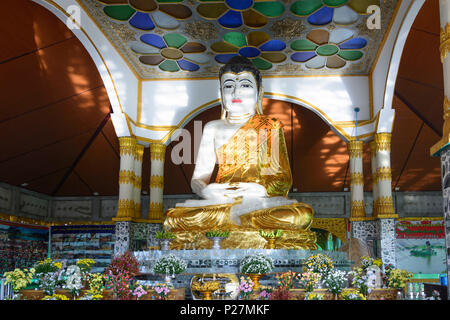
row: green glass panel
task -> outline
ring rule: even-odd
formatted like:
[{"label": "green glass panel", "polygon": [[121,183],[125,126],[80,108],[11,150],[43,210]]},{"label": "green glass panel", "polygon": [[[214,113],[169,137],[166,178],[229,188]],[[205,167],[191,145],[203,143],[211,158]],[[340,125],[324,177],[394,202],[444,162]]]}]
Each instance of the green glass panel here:
[{"label": "green glass panel", "polygon": [[226,34],[225,34],[223,39],[227,42],[232,44],[238,47],[242,47],[247,45],[246,39],[244,35],[238,32],[230,32]]},{"label": "green glass panel", "polygon": [[360,59],[363,55],[363,54],[361,51],[351,50],[348,51],[341,51],[338,55],[344,59],[347,60],[352,61]]},{"label": "green glass panel", "polygon": [[333,7],[339,7],[347,3],[349,1],[347,0],[323,0],[323,2],[326,6]]},{"label": "green glass panel", "polygon": [[318,9],[323,5],[321,0],[299,0],[301,1],[297,1],[291,5],[290,9],[294,14],[302,16],[307,16],[309,15]]},{"label": "green glass panel", "polygon": [[271,68],[272,66],[272,64],[263,59],[259,58],[254,58],[256,59],[252,59],[253,64],[259,69],[262,70],[267,70]]},{"label": "green glass panel", "polygon": [[170,33],[172,34],[167,34],[163,36],[163,37],[165,41],[169,47],[179,48],[187,42],[187,39],[180,35],[176,33]]},{"label": "green glass panel", "polygon": [[277,17],[281,15],[284,11],[284,5],[278,2],[257,2],[255,3],[254,4],[253,9],[268,17]]},{"label": "green glass panel", "polygon": [[178,64],[174,61],[170,60],[166,60],[160,64],[159,67],[161,70],[170,72],[174,72],[179,71],[179,69]]},{"label": "green glass panel", "polygon": [[331,56],[339,52],[339,48],[337,46],[327,44],[329,45],[324,45],[318,48],[316,53],[322,56]]},{"label": "green glass panel", "polygon": [[308,40],[305,40],[301,39],[303,40],[298,40],[294,41],[291,45],[291,49],[295,50],[296,51],[315,51],[317,47],[318,46]]},{"label": "green glass panel", "polygon": [[107,6],[103,9],[106,14],[110,17],[117,20],[126,21],[137,11],[127,5],[118,5],[116,6]]}]

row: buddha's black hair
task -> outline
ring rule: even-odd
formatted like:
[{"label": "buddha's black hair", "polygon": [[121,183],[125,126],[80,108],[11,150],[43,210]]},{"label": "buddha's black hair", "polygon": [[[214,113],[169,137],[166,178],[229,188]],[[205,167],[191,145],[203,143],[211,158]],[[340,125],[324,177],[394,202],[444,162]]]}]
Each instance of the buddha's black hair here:
[{"label": "buddha's black hair", "polygon": [[239,56],[239,55],[230,59],[225,65],[220,68],[219,73],[219,79],[221,79],[222,75],[227,72],[238,73],[246,71],[251,72],[254,76],[257,83],[258,90],[260,89],[262,80],[260,72],[247,57]]}]

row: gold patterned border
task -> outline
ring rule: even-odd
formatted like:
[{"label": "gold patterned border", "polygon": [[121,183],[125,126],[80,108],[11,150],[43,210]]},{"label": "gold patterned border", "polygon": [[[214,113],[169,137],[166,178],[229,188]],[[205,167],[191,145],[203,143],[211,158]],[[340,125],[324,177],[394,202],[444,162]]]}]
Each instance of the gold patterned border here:
[{"label": "gold patterned border", "polygon": [[376,151],[378,152],[382,151],[386,151],[390,152],[391,150],[391,133],[377,133],[374,135],[374,139],[376,144]]},{"label": "gold patterned border", "polygon": [[322,229],[330,232],[341,240],[342,243],[345,243],[347,239],[346,240],[347,234],[347,223],[346,219],[342,218],[313,218],[313,220],[311,228],[320,229]]},{"label": "gold patterned border", "polygon": [[355,172],[357,173],[351,173],[350,178],[350,185],[364,185],[364,177],[363,173],[359,172]]},{"label": "gold patterned border", "polygon": [[392,179],[391,168],[389,167],[382,167],[376,169],[376,181],[377,183],[384,180],[389,181],[393,180]]},{"label": "gold patterned border", "polygon": [[351,212],[350,214],[351,218],[362,217],[366,217],[365,209],[364,200],[355,200],[351,202]]},{"label": "gold patterned border", "polygon": [[450,23],[447,22],[444,28],[441,28],[440,33],[440,54],[441,62],[442,64],[444,60],[447,56],[448,51],[450,51]]},{"label": "gold patterned border", "polygon": [[151,175],[150,178],[150,183],[149,188],[156,188],[163,189],[164,187],[164,178],[163,176],[159,176]]}]

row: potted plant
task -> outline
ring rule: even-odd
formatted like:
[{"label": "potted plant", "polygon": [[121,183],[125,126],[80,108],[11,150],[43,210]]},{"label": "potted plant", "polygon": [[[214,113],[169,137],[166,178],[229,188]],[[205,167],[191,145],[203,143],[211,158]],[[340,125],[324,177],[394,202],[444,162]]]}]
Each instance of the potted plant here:
[{"label": "potted plant", "polygon": [[163,230],[159,230],[155,235],[156,239],[160,241],[160,249],[163,250],[170,250],[170,242],[177,237],[172,233],[168,231]]},{"label": "potted plant", "polygon": [[335,300],[336,300],[343,290],[347,280],[347,274],[345,271],[337,270],[333,270],[324,278],[324,282],[330,292],[334,294],[334,296]]},{"label": "potted plant", "polygon": [[59,276],[62,268],[62,263],[53,261],[50,257],[46,259],[38,262],[35,266],[35,274],[39,281],[39,289],[43,290],[45,295],[50,296],[54,294],[58,281]]},{"label": "potted plant", "polygon": [[212,241],[213,241],[213,244],[212,249],[219,249],[221,248],[220,243],[222,240],[228,237],[229,237],[230,232],[227,230],[210,230],[205,233],[205,235],[206,237]]},{"label": "potted plant", "polygon": [[121,255],[114,257],[111,262],[109,266],[106,268],[105,273],[106,287],[113,292],[114,298],[122,300],[128,300],[132,297],[130,288],[133,283],[135,277],[139,272],[139,264],[136,258],[128,251],[127,251]]},{"label": "potted plant", "polygon": [[318,253],[320,254],[313,255],[307,258],[305,262],[304,263],[304,267],[306,271],[320,274],[323,278],[327,276],[327,275],[334,267],[334,263],[332,259],[326,255],[322,254]]},{"label": "potted plant", "polygon": [[282,230],[278,229],[274,231],[271,231],[259,230],[260,236],[264,238],[268,243],[267,245],[268,249],[275,249],[275,244],[277,239],[281,238],[282,234],[283,234]]},{"label": "potted plant", "polygon": [[403,294],[403,292],[406,286],[407,281],[411,279],[413,275],[413,273],[406,271],[408,270],[399,269],[393,268],[395,269],[390,270],[389,275],[387,286],[394,289],[398,290],[399,293]]},{"label": "potted plant", "polygon": [[171,277],[175,277],[175,275],[184,272],[187,268],[187,263],[183,260],[176,256],[171,254],[168,254],[158,259],[155,263],[153,267],[153,272],[156,274],[161,274],[165,276],[166,283],[171,283]]},{"label": "potted plant", "polygon": [[34,277],[35,269],[33,268],[29,269],[31,270],[26,269],[20,270],[22,269],[16,268],[14,271],[6,272],[3,275],[4,278],[6,278],[5,284],[9,284],[10,283],[14,292],[14,299],[18,298],[18,295],[19,291],[25,288],[30,284],[32,283],[33,275]]},{"label": "potted plant", "polygon": [[321,278],[321,274],[314,272],[309,272],[309,271],[302,274],[300,279],[299,281],[302,288],[305,289],[306,293],[307,294],[313,291],[317,286]]},{"label": "potted plant", "polygon": [[64,283],[63,287],[69,291],[72,297],[76,298],[80,295],[82,287],[83,287],[82,280],[81,269],[76,265],[70,265],[64,272],[65,283]]},{"label": "potted plant", "polygon": [[240,295],[243,300],[248,300],[250,295],[252,294],[255,288],[255,282],[250,279],[246,279],[242,276],[241,275],[239,287],[239,291]]},{"label": "potted plant", "polygon": [[278,281],[279,286],[284,289],[289,290],[293,288],[295,283],[295,281],[297,281],[301,278],[301,274],[289,270],[289,271],[280,274],[276,274],[275,277]]},{"label": "potted plant", "polygon": [[92,269],[93,265],[97,264],[96,263],[96,261],[91,259],[79,259],[81,260],[77,260],[76,265],[77,266],[80,268],[82,281],[83,285],[87,290],[88,287],[88,281],[89,275]]},{"label": "potted plant", "polygon": [[254,290],[259,289],[259,279],[267,273],[271,272],[274,267],[272,259],[261,254],[252,255],[248,256],[241,260],[240,269],[241,273],[248,275],[254,283]]}]

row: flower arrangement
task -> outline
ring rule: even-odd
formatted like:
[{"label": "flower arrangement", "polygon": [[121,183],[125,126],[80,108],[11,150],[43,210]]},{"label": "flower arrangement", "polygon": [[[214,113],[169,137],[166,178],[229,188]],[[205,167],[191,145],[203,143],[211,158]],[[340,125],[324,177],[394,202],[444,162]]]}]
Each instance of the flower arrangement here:
[{"label": "flower arrangement", "polygon": [[365,271],[366,270],[361,267],[357,267],[359,268],[355,268],[351,271],[348,273],[353,277],[352,280],[352,285],[354,285],[357,289],[358,287],[359,292],[365,296],[369,293],[368,279],[367,275]]},{"label": "flower arrangement", "polygon": [[305,296],[305,300],[322,300],[324,299],[324,295],[322,294],[310,292],[308,292]]},{"label": "flower arrangement", "polygon": [[36,265],[35,266],[35,273],[36,275],[50,273],[58,272],[62,268],[62,264],[60,262],[56,262],[51,259],[52,258],[48,258],[42,261],[38,261]]},{"label": "flower arrangement", "polygon": [[109,274],[110,270],[114,275],[122,274],[126,272],[131,278],[139,274],[139,264],[137,260],[133,254],[127,251],[121,255],[114,257],[111,262],[109,266],[105,269],[105,274]]},{"label": "flower arrangement", "polygon": [[160,300],[165,300],[169,294],[171,290],[170,291],[169,285],[165,283],[160,283],[162,284],[157,283],[153,288],[158,295]]},{"label": "flower arrangement", "polygon": [[163,274],[167,275],[172,274],[172,275],[179,274],[183,272],[187,269],[187,263],[183,260],[178,257],[171,254],[168,254],[158,259],[155,263],[153,267],[153,272],[156,274]]},{"label": "flower arrangement", "polygon": [[88,293],[86,293],[86,294],[79,298],[78,300],[102,300],[103,298],[104,297],[100,294],[93,295]]},{"label": "flower arrangement", "polygon": [[135,296],[138,300],[144,295],[148,293],[143,289],[143,287],[142,286],[138,286],[133,290],[132,295]]},{"label": "flower arrangement", "polygon": [[230,232],[228,231],[230,230],[210,230],[205,233],[205,236],[209,238],[218,237],[225,238],[229,237]]},{"label": "flower arrangement", "polygon": [[306,272],[301,275],[300,282],[301,286],[304,288],[307,293],[312,292],[321,279],[321,275],[319,273],[313,272]]},{"label": "flower arrangement", "polygon": [[115,275],[110,269],[105,276],[106,282],[106,288],[111,289],[115,297],[122,300],[129,300],[131,297],[131,293],[130,286],[132,281],[132,277],[130,275],[127,271],[120,272]]},{"label": "flower arrangement", "polygon": [[280,274],[276,274],[275,277],[278,281],[278,284],[280,287],[288,290],[293,288],[295,283],[294,282],[299,280],[301,278],[301,274],[289,270],[289,271]]},{"label": "flower arrangement", "polygon": [[161,240],[171,240],[176,238],[175,234],[172,233],[168,231],[163,230],[156,232],[156,236],[155,234],[156,239]]},{"label": "flower arrangement", "polygon": [[34,268],[29,269],[31,270],[26,269],[22,270],[18,268],[17,267],[14,271],[6,272],[2,276],[6,278],[5,284],[7,284],[11,283],[12,285],[13,291],[18,291],[24,288],[29,284],[31,283],[35,272]]},{"label": "flower arrangement", "polygon": [[343,271],[335,269],[333,269],[323,280],[326,285],[331,293],[336,294],[340,294],[342,291],[346,283],[347,279],[347,273]]},{"label": "flower arrangement", "polygon": [[274,231],[269,231],[259,230],[259,233],[261,237],[266,238],[279,238],[281,237],[283,233],[282,230],[278,229]]},{"label": "flower arrangement", "polygon": [[43,296],[45,297],[40,300],[69,300],[69,298],[67,296],[59,294],[51,294],[53,295],[49,295]]},{"label": "flower arrangement", "polygon": [[352,288],[347,288],[343,290],[341,294],[342,299],[347,300],[366,300],[365,296],[356,289]]},{"label": "flower arrangement", "polygon": [[307,272],[319,273],[322,276],[326,276],[334,267],[334,263],[332,259],[326,255],[322,254],[318,253],[320,254],[313,255],[307,258],[304,265]]},{"label": "flower arrangement", "polygon": [[408,280],[412,278],[413,274],[413,273],[400,269],[392,269],[389,274],[388,283],[387,282],[388,287],[393,288],[400,290],[404,289]]},{"label": "flower arrangement", "polygon": [[239,291],[241,296],[244,300],[248,300],[248,297],[252,294],[254,285],[253,281],[251,279],[247,279],[242,276],[241,275],[239,287]]},{"label": "flower arrangement", "polygon": [[88,281],[89,289],[87,293],[93,296],[98,295],[102,295],[104,288],[105,282],[105,278],[103,274],[97,273],[90,273],[88,277]]},{"label": "flower arrangement", "polygon": [[273,290],[271,289],[267,288],[260,291],[259,296],[260,299],[263,300],[271,300],[272,296],[272,294]]},{"label": "flower arrangement", "polygon": [[241,273],[248,274],[265,274],[271,271],[274,267],[272,259],[261,254],[247,256],[241,261],[240,265],[240,269]]},{"label": "flower arrangement", "polygon": [[76,264],[80,269],[82,273],[88,273],[92,270],[92,266],[97,262],[91,259],[81,259],[77,261]]},{"label": "flower arrangement", "polygon": [[369,267],[373,265],[377,266],[377,267],[381,268],[383,264],[381,259],[374,259],[370,257],[366,256],[362,256],[361,259],[361,267],[365,270]]},{"label": "flower arrangement", "polygon": [[73,296],[78,297],[80,293],[83,286],[81,280],[81,268],[76,265],[70,265],[64,273],[66,277],[64,288],[69,290],[72,295]]},{"label": "flower arrangement", "polygon": [[43,290],[46,295],[51,296],[53,295],[58,282],[59,273],[55,272],[50,272],[48,273],[41,274],[39,281],[39,289]]}]

